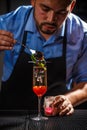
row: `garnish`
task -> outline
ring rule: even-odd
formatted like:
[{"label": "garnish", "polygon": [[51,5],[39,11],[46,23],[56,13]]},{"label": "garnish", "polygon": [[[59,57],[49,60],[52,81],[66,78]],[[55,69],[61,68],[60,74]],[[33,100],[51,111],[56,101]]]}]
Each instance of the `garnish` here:
[{"label": "garnish", "polygon": [[46,62],[44,58],[43,53],[39,51],[36,51],[36,53],[32,54],[31,57],[32,60],[34,64],[35,64],[42,67],[42,69],[43,67],[45,71],[46,69]]}]

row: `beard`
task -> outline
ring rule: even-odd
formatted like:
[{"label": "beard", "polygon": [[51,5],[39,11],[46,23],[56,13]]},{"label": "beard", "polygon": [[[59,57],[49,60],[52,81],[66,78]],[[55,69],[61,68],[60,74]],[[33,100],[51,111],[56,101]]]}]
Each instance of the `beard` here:
[{"label": "beard", "polygon": [[40,31],[41,32],[45,34],[48,34],[49,35],[54,33],[57,29],[57,25],[55,23],[43,22],[45,23],[41,23],[38,27],[38,28]]}]

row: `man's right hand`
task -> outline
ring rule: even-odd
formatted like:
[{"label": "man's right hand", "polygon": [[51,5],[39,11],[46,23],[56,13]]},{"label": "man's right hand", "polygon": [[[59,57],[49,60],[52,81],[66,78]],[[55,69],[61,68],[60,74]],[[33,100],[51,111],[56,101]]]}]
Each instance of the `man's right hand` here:
[{"label": "man's right hand", "polygon": [[5,50],[11,50],[16,42],[17,41],[13,38],[13,34],[10,32],[4,30],[0,30],[0,51]]}]

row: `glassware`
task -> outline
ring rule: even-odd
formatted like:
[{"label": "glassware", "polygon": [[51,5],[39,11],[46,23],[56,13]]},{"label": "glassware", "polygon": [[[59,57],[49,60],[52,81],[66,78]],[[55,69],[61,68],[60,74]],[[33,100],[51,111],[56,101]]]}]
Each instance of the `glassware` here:
[{"label": "glassware", "polygon": [[53,107],[51,105],[55,100],[55,96],[45,96],[44,99],[44,114],[48,116],[52,116],[53,111]]},{"label": "glassware", "polygon": [[41,113],[41,100],[42,96],[46,93],[47,89],[47,70],[45,65],[45,67],[41,66],[38,64],[34,64],[33,67],[33,89],[34,93],[38,96],[38,116],[37,117],[33,117],[32,120],[40,121],[41,120],[47,120],[48,118],[47,117],[43,117]]}]

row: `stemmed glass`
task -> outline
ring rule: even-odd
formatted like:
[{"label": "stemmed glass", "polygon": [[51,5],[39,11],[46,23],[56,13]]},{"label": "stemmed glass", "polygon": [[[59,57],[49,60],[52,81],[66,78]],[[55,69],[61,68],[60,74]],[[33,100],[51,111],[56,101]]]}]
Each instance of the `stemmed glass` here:
[{"label": "stemmed glass", "polygon": [[47,89],[47,70],[45,64],[43,67],[43,62],[39,60],[39,62],[33,64],[33,92],[37,95],[38,99],[38,116],[34,117],[32,117],[32,120],[40,121],[41,120],[47,120],[48,118],[44,116],[42,116],[41,111],[41,100],[42,96],[46,93]]}]

